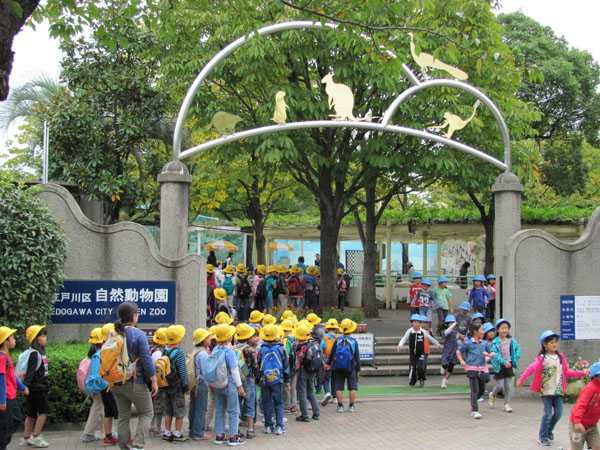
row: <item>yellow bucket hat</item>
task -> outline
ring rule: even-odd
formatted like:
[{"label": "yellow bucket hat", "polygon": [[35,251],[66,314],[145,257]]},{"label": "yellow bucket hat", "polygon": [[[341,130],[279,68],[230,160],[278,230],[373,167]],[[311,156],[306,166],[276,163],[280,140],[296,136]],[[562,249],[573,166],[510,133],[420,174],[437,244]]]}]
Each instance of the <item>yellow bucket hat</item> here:
[{"label": "yellow bucket hat", "polygon": [[314,327],[311,322],[310,323],[307,319],[303,319],[299,321],[297,325],[297,328],[303,326],[308,326],[311,331]]},{"label": "yellow bucket hat", "polygon": [[260,264],[256,266],[256,272],[261,275],[265,275],[266,270],[266,266],[262,264]]},{"label": "yellow bucket hat", "polygon": [[37,338],[41,331],[45,329],[47,325],[32,325],[26,329],[25,335],[28,342],[31,345],[36,338]]},{"label": "yellow bucket hat", "polygon": [[215,326],[214,333],[216,339],[218,343],[223,343],[229,341],[233,337],[236,332],[236,328],[233,326],[223,323]]},{"label": "yellow bucket hat", "polygon": [[247,269],[245,265],[246,264],[240,263],[236,266],[236,271],[240,273],[246,273],[247,271]]},{"label": "yellow bucket hat", "polygon": [[214,321],[217,324],[225,323],[229,325],[232,323],[234,319],[227,313],[223,311],[221,311],[215,316]]},{"label": "yellow bucket hat", "polygon": [[210,331],[203,328],[197,328],[193,333],[192,338],[194,345],[199,345],[203,342],[211,335]]},{"label": "yellow bucket hat", "polygon": [[291,273],[293,274],[297,274],[301,272],[302,271],[299,267],[295,266],[293,266],[290,270]]},{"label": "yellow bucket hat", "polygon": [[286,319],[282,321],[280,326],[283,331],[286,332],[290,332],[294,331],[294,327],[295,328],[293,323],[290,319]]},{"label": "yellow bucket hat", "polygon": [[207,264],[206,269],[207,273],[212,274],[214,271],[214,266],[211,264]]},{"label": "yellow bucket hat", "polygon": [[115,327],[113,323],[107,323],[103,325],[102,328],[103,337],[105,341],[109,338],[108,337],[110,334],[115,332]]},{"label": "yellow bucket hat", "polygon": [[162,346],[167,345],[168,341],[167,334],[167,328],[165,327],[159,327],[153,334],[153,335],[152,339],[154,344]]},{"label": "yellow bucket hat", "polygon": [[270,314],[265,314],[263,317],[263,326],[275,324],[277,321],[276,317]]},{"label": "yellow bucket hat", "polygon": [[279,331],[277,326],[273,324],[270,324],[265,326],[261,329],[260,336],[263,341],[270,342],[277,341],[279,338]]},{"label": "yellow bucket hat", "polygon": [[17,331],[18,330],[3,326],[1,327],[0,328],[0,345],[4,343],[10,336],[17,332]]},{"label": "yellow bucket hat", "polygon": [[325,325],[325,329],[330,330],[339,330],[339,325],[338,321],[334,318],[330,318],[326,323]]},{"label": "yellow bucket hat", "polygon": [[336,271],[338,275],[343,275],[344,273],[344,269],[340,268],[339,267]]},{"label": "yellow bucket hat", "polygon": [[356,329],[358,324],[350,319],[347,318],[342,320],[339,327],[343,334],[349,334],[353,333]]},{"label": "yellow bucket hat", "polygon": [[211,335],[215,335],[215,332],[218,325],[214,325],[210,327],[209,326],[208,330],[210,334]]},{"label": "yellow bucket hat", "polygon": [[286,265],[279,265],[276,270],[277,270],[278,273],[283,274],[287,273],[288,269],[284,266]]},{"label": "yellow bucket hat", "polygon": [[295,316],[294,312],[291,310],[287,309],[282,313],[281,317],[281,321],[282,320],[290,319]]},{"label": "yellow bucket hat", "polygon": [[306,324],[302,324],[297,327],[295,331],[295,336],[298,341],[305,341],[309,339],[311,335],[311,330]]},{"label": "yellow bucket hat", "polygon": [[220,302],[223,302],[227,300],[227,292],[222,288],[215,288],[213,292],[215,299]]},{"label": "yellow bucket hat", "polygon": [[268,273],[276,273],[278,270],[276,265],[269,265],[268,268]]},{"label": "yellow bucket hat", "polygon": [[182,325],[172,325],[168,327],[166,332],[168,344],[173,345],[179,344],[183,339],[186,333],[186,328]]},{"label": "yellow bucket hat", "polygon": [[102,328],[98,327],[91,330],[88,341],[89,344],[102,344],[104,341],[103,335]]},{"label": "yellow bucket hat", "polygon": [[234,272],[234,270],[232,266],[227,266],[223,271],[223,273],[228,274],[233,274]]},{"label": "yellow bucket hat", "polygon": [[245,323],[241,323],[237,325],[236,330],[235,339],[239,341],[244,341],[249,339],[256,334],[256,330]]},{"label": "yellow bucket hat", "polygon": [[306,316],[306,320],[307,320],[314,326],[318,325],[321,321],[322,320],[319,316],[314,313],[310,313]]},{"label": "yellow bucket hat", "polygon": [[250,315],[249,319],[250,323],[258,323],[262,321],[264,317],[264,315],[261,311],[257,310],[253,310]]}]

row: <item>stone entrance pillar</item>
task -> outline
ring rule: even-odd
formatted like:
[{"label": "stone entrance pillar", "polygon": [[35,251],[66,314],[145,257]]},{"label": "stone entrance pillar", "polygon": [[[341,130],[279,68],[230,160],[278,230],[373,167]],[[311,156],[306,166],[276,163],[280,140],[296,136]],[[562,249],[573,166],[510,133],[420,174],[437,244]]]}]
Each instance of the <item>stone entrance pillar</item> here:
[{"label": "stone entrance pillar", "polygon": [[515,276],[506,273],[506,245],[510,237],[521,229],[521,199],[523,187],[516,175],[510,172],[505,172],[497,178],[492,188],[495,212],[494,223],[494,270],[497,277],[497,302],[496,306],[497,316],[500,316],[500,304],[503,303],[503,315],[513,323],[514,307],[515,299],[510,296],[510,291],[505,289],[507,285],[513,285],[512,280],[507,280],[505,276]]},{"label": "stone entrance pillar", "polygon": [[161,186],[160,213],[160,251],[163,256],[170,259],[179,259],[185,257],[188,251],[188,238],[187,234],[188,228],[189,189],[192,179],[187,168],[183,162],[176,160],[166,164],[157,179]]}]

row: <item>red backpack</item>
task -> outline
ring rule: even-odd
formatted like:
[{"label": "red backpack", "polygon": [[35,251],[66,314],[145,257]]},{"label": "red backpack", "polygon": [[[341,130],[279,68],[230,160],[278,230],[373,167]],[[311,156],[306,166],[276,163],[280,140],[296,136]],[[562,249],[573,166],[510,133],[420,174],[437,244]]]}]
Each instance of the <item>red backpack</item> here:
[{"label": "red backpack", "polygon": [[291,296],[298,296],[302,294],[300,280],[296,277],[294,276],[289,278],[288,283],[288,294]]}]

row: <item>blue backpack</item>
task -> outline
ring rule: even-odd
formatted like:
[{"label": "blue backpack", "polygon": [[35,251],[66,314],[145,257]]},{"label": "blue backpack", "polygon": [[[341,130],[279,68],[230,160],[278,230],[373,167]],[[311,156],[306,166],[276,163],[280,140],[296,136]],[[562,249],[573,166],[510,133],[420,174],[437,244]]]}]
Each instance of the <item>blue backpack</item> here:
[{"label": "blue backpack", "polygon": [[345,337],[342,336],[338,338],[335,352],[334,357],[334,369],[337,370],[347,372],[351,372],[353,367],[353,352],[350,341]]},{"label": "blue backpack", "polygon": [[283,362],[279,351],[279,347],[275,346],[265,347],[261,360],[260,373],[264,385],[275,385],[283,382]]},{"label": "blue backpack", "polygon": [[95,395],[99,394],[108,388],[109,386],[108,382],[100,375],[100,370],[101,364],[100,357],[100,353],[96,352],[91,358],[90,368],[89,373],[85,381],[85,392],[90,395]]},{"label": "blue backpack", "polygon": [[228,384],[228,371],[226,363],[226,352],[222,350],[218,351],[214,351],[208,358],[201,368],[202,377],[207,382],[209,386],[218,389],[224,389]]},{"label": "blue backpack", "polygon": [[228,295],[232,295],[234,292],[234,286],[232,278],[233,277],[225,276],[222,287],[227,293]]}]

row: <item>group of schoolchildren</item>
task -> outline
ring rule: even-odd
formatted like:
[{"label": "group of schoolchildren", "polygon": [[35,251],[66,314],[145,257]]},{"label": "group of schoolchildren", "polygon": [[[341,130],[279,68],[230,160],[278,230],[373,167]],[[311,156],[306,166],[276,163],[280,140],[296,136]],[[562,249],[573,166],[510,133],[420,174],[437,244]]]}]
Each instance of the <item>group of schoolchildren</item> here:
[{"label": "group of schoolchildren", "polygon": [[[421,278],[417,272],[409,294],[411,310],[411,325],[398,344],[398,351],[408,348],[410,360],[409,384],[424,386],[427,372],[427,362],[431,345],[442,349],[441,386],[444,390],[456,364],[460,364],[464,369],[469,383],[471,415],[474,419],[482,419],[478,404],[483,401],[487,384],[493,379],[495,384],[489,389],[488,400],[490,408],[494,408],[498,397],[502,396],[504,403],[503,410],[508,413],[513,412],[510,402],[513,392],[514,380],[521,356],[521,350],[517,341],[511,334],[511,322],[501,318],[493,324],[485,319],[493,319],[495,296],[495,277],[476,276],[468,299],[459,305],[455,314],[451,314],[452,308],[446,278],[440,277],[436,291],[430,293],[431,280]],[[559,335],[547,329],[540,336],[541,349],[538,355],[519,377],[517,386],[521,386],[533,375],[531,390],[541,395],[544,409],[537,441],[542,446],[553,446],[554,429],[561,417],[563,408],[563,398],[567,391],[567,380],[589,376],[591,380],[581,393],[571,413],[569,430],[572,450],[583,449],[585,443],[594,450],[600,450],[600,435],[596,426],[600,418],[600,361],[595,363],[586,371],[570,370],[565,354],[559,351]],[[433,305],[440,311],[438,333],[445,338],[443,346],[431,334],[431,312]]]},{"label": "group of schoolchildren", "polygon": [[[215,315],[222,311],[239,321],[247,321],[252,310],[271,312],[277,309],[284,310],[288,308],[313,310],[318,308],[320,293],[320,272],[318,266],[306,266],[301,256],[297,265],[290,267],[283,265],[257,265],[252,273],[242,262],[236,266],[228,265],[221,269],[209,264],[207,266],[207,287],[208,291],[207,316],[210,321]],[[337,277],[338,305],[342,310],[345,305],[348,286],[348,279],[343,268],[337,268]]]}]

